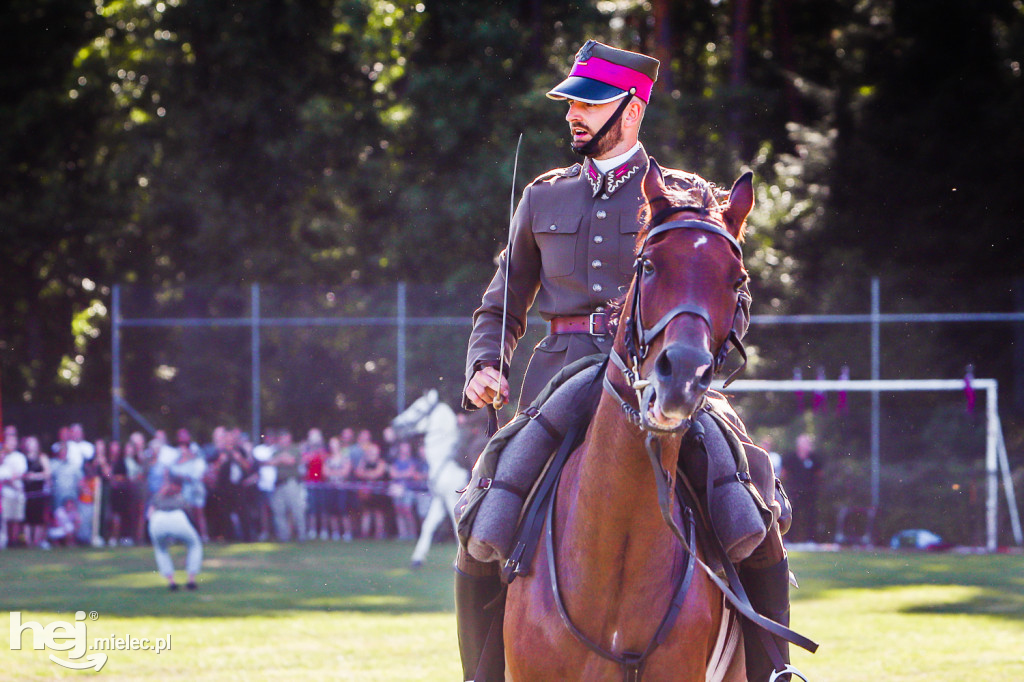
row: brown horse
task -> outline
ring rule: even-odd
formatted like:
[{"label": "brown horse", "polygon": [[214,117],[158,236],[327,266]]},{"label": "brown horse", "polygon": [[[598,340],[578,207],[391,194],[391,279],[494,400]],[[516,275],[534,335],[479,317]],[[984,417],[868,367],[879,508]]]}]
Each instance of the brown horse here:
[{"label": "brown horse", "polygon": [[[666,507],[664,489],[671,491],[681,440],[727,350],[746,275],[739,246],[753,199],[751,175],[747,173],[734,184],[727,205],[703,207],[698,197],[678,196],[666,189],[660,169],[653,161],[643,183],[651,224],[639,235],[636,275],[622,303],[603,393],[584,440],[565,465],[548,518],[547,536],[539,545],[532,572],[509,585],[504,626],[508,680],[657,680],[692,681],[745,679],[742,647],[731,634],[737,623],[723,604],[723,594],[694,562],[662,515],[667,512],[684,535],[693,517],[678,506]],[[732,643],[720,657],[723,640]],[[718,665],[718,674],[707,674],[711,665]]]}]

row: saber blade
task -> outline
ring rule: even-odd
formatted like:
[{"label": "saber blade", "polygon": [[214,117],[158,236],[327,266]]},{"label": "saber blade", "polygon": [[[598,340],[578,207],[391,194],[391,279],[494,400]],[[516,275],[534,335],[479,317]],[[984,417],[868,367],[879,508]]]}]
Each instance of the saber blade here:
[{"label": "saber blade", "polygon": [[495,410],[502,408],[502,397],[500,391],[501,380],[504,375],[504,356],[507,316],[507,307],[512,247],[512,233],[515,203],[516,183],[516,178],[520,148],[523,134],[519,133],[514,160],[510,201],[508,239],[505,254],[505,263],[506,267],[503,297],[499,366],[499,389],[494,398],[493,406]]}]

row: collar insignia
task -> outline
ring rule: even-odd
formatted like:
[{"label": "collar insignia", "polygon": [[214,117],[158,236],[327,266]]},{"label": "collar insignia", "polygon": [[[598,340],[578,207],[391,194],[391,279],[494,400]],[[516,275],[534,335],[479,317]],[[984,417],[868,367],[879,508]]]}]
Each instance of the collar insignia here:
[{"label": "collar insignia", "polygon": [[596,169],[592,161],[587,164],[587,170],[586,177],[592,189],[592,196],[596,196],[600,191],[604,178]]},{"label": "collar insignia", "polygon": [[607,184],[606,193],[611,194],[628,181],[636,172],[641,167],[637,163],[631,164],[629,162],[611,171],[607,175]]},{"label": "collar insignia", "polygon": [[603,187],[606,194],[610,195],[623,186],[641,168],[641,164],[634,161],[626,163],[610,171],[606,174],[601,174],[591,160],[586,166],[586,178],[592,190],[592,196],[596,196],[601,192]]}]

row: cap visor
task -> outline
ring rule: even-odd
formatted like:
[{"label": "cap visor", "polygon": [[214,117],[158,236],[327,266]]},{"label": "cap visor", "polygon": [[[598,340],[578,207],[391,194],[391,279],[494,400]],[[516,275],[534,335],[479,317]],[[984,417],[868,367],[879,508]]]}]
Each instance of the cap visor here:
[{"label": "cap visor", "polygon": [[629,93],[621,89],[593,79],[577,76],[570,76],[546,94],[548,98],[557,100],[566,99],[593,104],[603,104],[620,99]]}]

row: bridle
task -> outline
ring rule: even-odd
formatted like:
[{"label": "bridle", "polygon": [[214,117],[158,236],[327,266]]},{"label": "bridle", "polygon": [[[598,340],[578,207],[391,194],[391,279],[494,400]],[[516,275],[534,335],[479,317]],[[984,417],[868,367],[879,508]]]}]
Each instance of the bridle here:
[{"label": "bridle", "polygon": [[[692,418],[671,429],[650,423],[646,416],[654,398],[653,384],[640,376],[641,365],[648,355],[653,342],[675,318],[681,315],[692,315],[704,321],[714,337],[714,327],[709,313],[701,306],[688,303],[678,304],[649,327],[643,323],[640,285],[648,243],[653,237],[678,229],[700,230],[726,239],[736,256],[742,263],[742,249],[737,239],[710,221],[701,219],[674,220],[658,224],[657,220],[684,211],[693,211],[706,216],[709,211],[703,207],[684,206],[667,208],[657,214],[638,251],[635,276],[631,285],[632,303],[624,328],[626,360],[613,347],[609,357],[637,395],[638,408],[634,408],[620,394],[605,372],[603,383],[605,390],[616,398],[629,420],[646,432],[645,448],[655,475],[658,503],[663,519],[687,555],[687,564],[668,609],[657,631],[643,652],[618,655],[605,649],[589,638],[573,624],[565,607],[558,579],[552,523],[555,509],[555,494],[550,497],[546,525],[548,568],[552,594],[562,622],[578,641],[600,656],[616,663],[623,668],[625,682],[639,682],[648,657],[666,638],[682,607],[694,565],[699,566],[738,612],[763,630],[813,652],[818,645],[786,627],[767,619],[755,610],[719,545],[728,581],[724,580],[698,556],[695,549],[694,518],[692,511],[684,505],[682,512],[686,533],[673,517],[673,500],[677,494],[674,473],[664,469],[661,456],[661,436],[691,430]],[[736,305],[730,331],[713,356],[712,372],[717,372],[723,365],[731,346],[735,346],[744,362],[726,379],[726,386],[746,366],[747,357],[741,341],[739,327],[746,322],[751,296],[738,287]],[[769,653],[774,667],[771,682],[790,672],[806,680],[798,670]],[[697,440],[702,439],[703,429],[697,424],[695,430]]]},{"label": "bridle", "polygon": [[[682,229],[699,230],[724,238],[742,263],[742,249],[738,240],[729,233],[708,220],[700,219],[673,220],[655,225],[656,220],[663,220],[670,215],[682,212],[695,212],[701,215],[708,215],[706,207],[681,206],[664,209],[655,216],[639,248],[635,263],[635,273],[627,299],[632,293],[632,305],[624,323],[625,360],[613,347],[610,353],[610,360],[622,373],[630,387],[636,392],[637,409],[621,396],[606,374],[604,382],[605,389],[620,402],[620,406],[631,422],[648,432],[671,433],[689,428],[689,419],[673,429],[666,429],[650,422],[646,417],[648,410],[654,399],[654,390],[650,381],[641,377],[640,369],[654,341],[676,317],[686,314],[694,316],[704,321],[713,337],[714,328],[710,315],[704,307],[688,303],[681,303],[664,314],[656,323],[649,327],[644,324],[642,313],[641,286],[647,246],[651,239],[670,231]],[[737,329],[746,319],[751,299],[746,291],[740,289],[736,291],[737,301],[729,333],[714,354],[712,373],[717,373],[724,365],[730,349],[735,346],[742,359],[742,364],[729,375],[725,382],[726,387],[747,364],[747,356]]]}]

